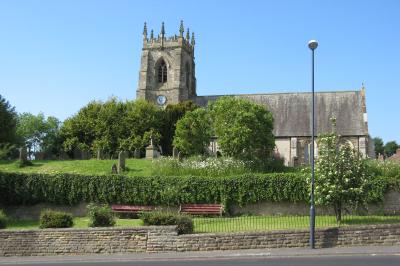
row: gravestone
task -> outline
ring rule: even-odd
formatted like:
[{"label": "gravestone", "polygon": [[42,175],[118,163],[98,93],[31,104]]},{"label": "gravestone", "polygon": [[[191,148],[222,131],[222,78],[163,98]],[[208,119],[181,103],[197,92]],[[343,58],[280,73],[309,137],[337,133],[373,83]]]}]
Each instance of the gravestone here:
[{"label": "gravestone", "polygon": [[61,151],[58,158],[60,160],[66,160],[70,159],[68,154],[64,151]]},{"label": "gravestone", "polygon": [[176,159],[178,158],[178,154],[179,152],[177,148],[175,147],[173,147],[173,158]]},{"label": "gravestone", "polygon": [[19,148],[19,160],[21,164],[25,164],[26,163],[28,159],[27,158],[27,152],[25,147],[21,148]]},{"label": "gravestone", "polygon": [[123,151],[120,151],[118,157],[118,165],[117,169],[118,173],[122,173],[125,169],[126,168],[125,166],[125,162],[127,155],[127,153]]},{"label": "gravestone", "polygon": [[103,158],[103,153],[102,149],[98,149],[97,152],[97,157],[96,155],[97,159],[98,160],[102,160]]},{"label": "gravestone", "polygon": [[80,149],[79,148],[75,148],[73,151],[73,159],[77,160],[81,160],[82,158],[82,153]]},{"label": "gravestone", "polygon": [[134,158],[139,159],[140,157],[140,149],[137,149],[137,147],[134,151]]},{"label": "gravestone", "polygon": [[112,166],[111,171],[112,174],[118,174],[117,164],[116,166],[115,162]]},{"label": "gravestone", "polygon": [[88,151],[82,151],[81,155],[81,159],[83,160],[87,160],[91,158],[91,153]]},{"label": "gravestone", "polygon": [[160,155],[160,154],[157,149],[153,144],[153,140],[151,137],[151,140],[150,145],[146,147],[146,159],[154,159],[159,157]]}]

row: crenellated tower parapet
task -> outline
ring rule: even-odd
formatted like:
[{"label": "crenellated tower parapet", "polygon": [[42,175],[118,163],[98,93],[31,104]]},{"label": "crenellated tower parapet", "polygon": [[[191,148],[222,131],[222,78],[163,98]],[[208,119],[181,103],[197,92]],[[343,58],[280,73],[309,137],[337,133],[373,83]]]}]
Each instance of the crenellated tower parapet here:
[{"label": "crenellated tower parapet", "polygon": [[156,49],[166,49],[183,48],[188,52],[192,54],[194,53],[195,42],[194,41],[194,33],[192,33],[192,39],[190,36],[190,30],[191,29],[187,28],[186,33],[186,37],[183,36],[185,32],[183,26],[183,20],[181,23],[179,30],[179,35],[166,36],[164,22],[162,22],[161,30],[157,37],[154,37],[154,32],[152,28],[149,38],[147,32],[147,23],[144,24],[143,37],[143,50]]}]

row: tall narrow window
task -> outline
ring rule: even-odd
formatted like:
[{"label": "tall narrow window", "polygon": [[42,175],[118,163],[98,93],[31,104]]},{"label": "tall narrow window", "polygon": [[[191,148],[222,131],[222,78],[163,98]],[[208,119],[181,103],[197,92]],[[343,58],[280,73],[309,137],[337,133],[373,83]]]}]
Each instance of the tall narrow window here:
[{"label": "tall narrow window", "polygon": [[164,60],[163,59],[160,63],[160,64],[158,68],[158,82],[161,83],[166,83],[167,81],[167,66]]},{"label": "tall narrow window", "polygon": [[189,88],[190,86],[190,70],[189,65],[190,64],[186,63],[185,68],[185,77],[186,87]]}]

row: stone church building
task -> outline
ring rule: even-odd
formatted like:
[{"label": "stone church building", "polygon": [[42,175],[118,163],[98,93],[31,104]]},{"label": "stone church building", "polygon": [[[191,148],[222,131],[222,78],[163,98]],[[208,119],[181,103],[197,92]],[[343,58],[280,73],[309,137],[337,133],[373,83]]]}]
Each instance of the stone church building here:
[{"label": "stone church building", "polygon": [[[224,95],[198,96],[196,92],[195,61],[194,53],[195,49],[195,40],[194,33],[190,34],[188,28],[185,33],[182,21],[177,35],[166,37],[163,22],[160,33],[156,38],[152,29],[149,37],[145,23],[143,33],[143,45],[139,75],[139,82],[137,90],[137,98],[145,99],[160,106],[164,106],[168,104],[174,104],[190,99],[202,107]],[[289,93],[242,94],[230,96],[244,98],[264,106],[274,114],[274,133],[276,140],[275,154],[283,158],[286,165],[294,165],[307,164],[310,158],[311,122],[311,93],[306,92]],[[316,135],[332,132],[330,117],[336,117],[337,131],[342,137],[342,141],[347,141],[365,156],[374,157],[373,148],[373,143],[368,134],[368,129],[365,92],[365,88],[359,90],[349,91],[319,92],[315,93],[316,107]],[[318,155],[318,148],[315,144],[315,154]],[[216,149],[216,143],[212,143],[211,148]]]}]

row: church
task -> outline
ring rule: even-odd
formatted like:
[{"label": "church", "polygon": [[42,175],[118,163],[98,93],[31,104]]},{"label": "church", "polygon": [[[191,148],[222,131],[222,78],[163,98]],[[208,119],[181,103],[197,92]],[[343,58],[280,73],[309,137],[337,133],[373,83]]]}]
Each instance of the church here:
[{"label": "church", "polygon": [[[205,107],[210,102],[224,95],[218,95],[198,96],[196,91],[195,60],[194,54],[195,48],[195,38],[194,33],[190,34],[189,29],[185,31],[182,20],[179,29],[179,35],[166,37],[164,23],[162,23],[160,34],[155,37],[152,29],[148,37],[146,22],[143,31],[143,44],[139,74],[139,82],[136,95],[137,99],[145,99],[162,107],[168,104],[175,104],[182,101],[191,100],[200,106]],[[284,160],[285,165],[292,166],[308,164],[310,159],[311,125],[311,92],[297,92],[290,93],[237,94],[229,96],[244,98],[264,106],[268,110],[272,112],[274,118],[275,154]],[[374,157],[373,142],[368,135],[368,128],[365,90],[363,86],[360,90],[349,91],[315,92],[316,112],[316,135],[332,132],[331,118],[336,117],[337,131],[342,136],[341,141],[347,142],[365,156]],[[315,144],[315,154],[318,155],[318,148]],[[212,148],[217,149],[217,144],[213,143]]]}]

